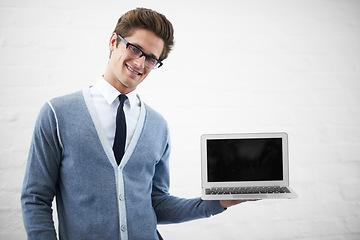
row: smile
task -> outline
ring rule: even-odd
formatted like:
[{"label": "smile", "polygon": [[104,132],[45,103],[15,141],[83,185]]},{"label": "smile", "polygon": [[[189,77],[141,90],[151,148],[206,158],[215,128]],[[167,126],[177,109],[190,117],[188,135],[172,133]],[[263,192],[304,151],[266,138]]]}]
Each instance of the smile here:
[{"label": "smile", "polygon": [[136,71],[128,65],[126,64],[127,69],[133,73],[137,75],[141,75],[142,74]]}]

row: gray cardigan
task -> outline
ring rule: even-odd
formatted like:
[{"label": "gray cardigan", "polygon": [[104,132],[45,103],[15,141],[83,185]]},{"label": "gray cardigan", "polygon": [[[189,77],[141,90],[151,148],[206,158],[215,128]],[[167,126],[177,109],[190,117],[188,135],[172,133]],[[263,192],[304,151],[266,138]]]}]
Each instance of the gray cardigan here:
[{"label": "gray cardigan", "polygon": [[52,200],[56,197],[59,222],[59,233],[60,239],[87,239],[120,239],[124,240],[151,239],[157,239],[156,228],[157,223],[177,223],[211,216],[224,211],[218,201],[203,201],[199,198],[193,199],[183,199],[169,195],[169,163],[170,143],[167,125],[162,116],[143,103],[138,123],[133,137],[119,167],[117,164],[111,147],[102,128],[90,95],[89,87],[82,91],[54,99],[45,104],[41,110],[37,120],[29,153],[21,198],[24,223],[29,239],[57,239],[52,218]]}]

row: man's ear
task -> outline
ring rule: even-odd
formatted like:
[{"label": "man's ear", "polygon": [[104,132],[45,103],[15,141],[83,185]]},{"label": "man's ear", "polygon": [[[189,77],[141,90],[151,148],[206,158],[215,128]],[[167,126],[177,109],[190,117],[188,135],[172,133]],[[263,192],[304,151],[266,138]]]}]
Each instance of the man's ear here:
[{"label": "man's ear", "polygon": [[109,49],[111,52],[116,48],[117,40],[118,37],[116,33],[114,32],[111,36],[109,43]]}]

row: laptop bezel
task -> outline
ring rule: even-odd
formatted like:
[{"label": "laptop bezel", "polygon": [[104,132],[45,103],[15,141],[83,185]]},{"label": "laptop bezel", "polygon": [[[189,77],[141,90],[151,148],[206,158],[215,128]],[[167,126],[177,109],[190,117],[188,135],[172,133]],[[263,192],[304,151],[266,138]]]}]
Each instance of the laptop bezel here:
[{"label": "laptop bezel", "polygon": [[[223,187],[238,187],[261,186],[289,186],[289,160],[288,141],[288,137],[287,133],[283,132],[271,132],[267,133],[242,133],[220,134],[203,134],[201,137],[201,162],[202,188]],[[258,139],[260,138],[282,138],[283,162],[283,180],[277,181],[247,181],[239,182],[241,181],[233,182],[208,182],[207,163],[207,140],[212,139]]]}]

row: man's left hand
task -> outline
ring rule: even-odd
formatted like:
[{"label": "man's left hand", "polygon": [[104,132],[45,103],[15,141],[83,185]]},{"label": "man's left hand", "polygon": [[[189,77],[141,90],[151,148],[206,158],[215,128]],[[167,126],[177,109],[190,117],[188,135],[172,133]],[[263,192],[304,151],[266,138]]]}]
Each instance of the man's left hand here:
[{"label": "man's left hand", "polygon": [[249,201],[256,201],[260,199],[253,199],[251,200],[220,200],[220,202],[221,206],[225,209],[232,206],[242,203]]}]

